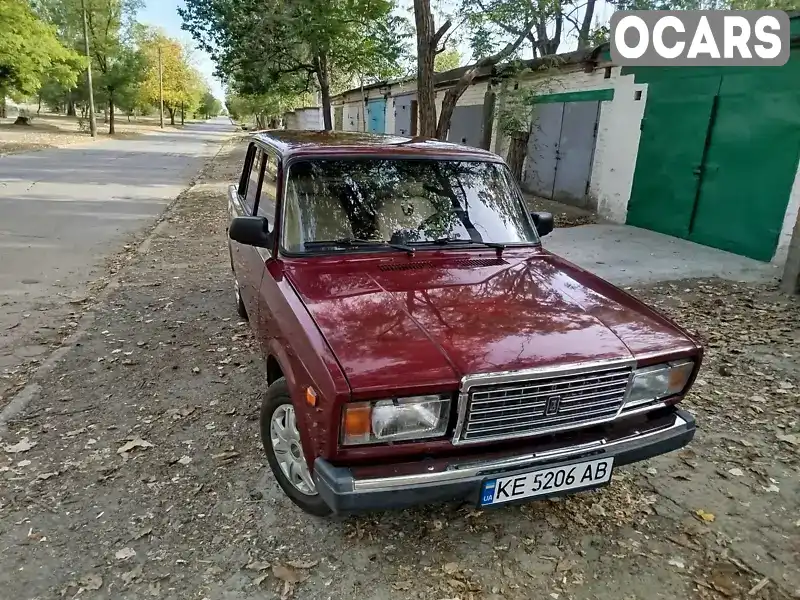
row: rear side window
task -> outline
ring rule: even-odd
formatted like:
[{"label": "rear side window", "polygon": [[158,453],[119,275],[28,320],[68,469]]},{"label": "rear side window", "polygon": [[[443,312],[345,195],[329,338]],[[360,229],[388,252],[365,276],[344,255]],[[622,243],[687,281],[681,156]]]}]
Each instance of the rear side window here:
[{"label": "rear side window", "polygon": [[273,231],[276,215],[277,187],[277,156],[270,153],[264,154],[265,163],[260,195],[258,204],[256,208],[256,215],[267,217],[269,231]]},{"label": "rear side window", "polygon": [[251,164],[251,169],[247,183],[245,194],[245,206],[248,213],[252,214],[258,198],[259,190],[259,182],[263,167],[264,154],[261,149],[257,148]]}]

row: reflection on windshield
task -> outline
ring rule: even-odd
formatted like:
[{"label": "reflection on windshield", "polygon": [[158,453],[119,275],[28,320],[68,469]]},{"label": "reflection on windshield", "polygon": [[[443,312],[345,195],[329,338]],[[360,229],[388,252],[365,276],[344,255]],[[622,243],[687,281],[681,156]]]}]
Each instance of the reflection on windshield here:
[{"label": "reflection on windshield", "polygon": [[[308,251],[305,243],[330,241],[332,250],[353,250],[352,246],[336,246],[336,240],[358,239],[386,243],[415,245],[445,239],[477,243],[537,243],[538,238],[505,167],[497,163],[390,159],[360,159],[356,160],[316,160],[291,165],[287,181],[283,243],[290,252]],[[317,251],[321,244],[314,244]]]}]

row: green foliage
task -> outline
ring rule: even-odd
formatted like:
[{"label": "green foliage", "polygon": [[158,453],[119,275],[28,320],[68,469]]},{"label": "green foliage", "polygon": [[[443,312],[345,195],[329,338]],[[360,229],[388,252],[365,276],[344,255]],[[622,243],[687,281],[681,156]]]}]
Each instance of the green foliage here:
[{"label": "green foliage", "polygon": [[437,54],[434,60],[434,70],[437,72],[443,72],[458,68],[461,64],[461,55],[457,48],[449,48]]},{"label": "green foliage", "polygon": [[205,118],[217,117],[222,111],[222,104],[210,91],[205,91],[197,112]]},{"label": "green foliage", "polygon": [[65,46],[59,41],[54,28],[41,20],[33,11],[26,0],[0,0],[0,98],[7,93],[15,95],[28,95],[36,93],[45,81],[51,79],[65,86],[74,86],[83,65],[83,60],[78,53]]},{"label": "green foliage", "polygon": [[383,79],[399,74],[397,63],[403,52],[402,18],[392,14],[393,4],[391,0],[333,0],[329,2],[314,0],[187,0],[185,9],[178,9],[184,21],[184,26],[216,62],[218,76],[227,81],[237,93],[255,97],[290,97],[315,89],[321,90],[324,104],[328,104],[331,85],[338,80],[349,80],[355,77]]}]

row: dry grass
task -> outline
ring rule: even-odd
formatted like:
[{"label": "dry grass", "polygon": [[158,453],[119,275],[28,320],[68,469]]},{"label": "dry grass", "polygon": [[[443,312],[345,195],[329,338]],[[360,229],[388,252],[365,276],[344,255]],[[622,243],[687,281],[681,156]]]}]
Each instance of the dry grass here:
[{"label": "dry grass", "polygon": [[[58,148],[77,144],[94,142],[88,133],[80,131],[77,118],[61,115],[34,115],[31,126],[14,125],[14,118],[0,120],[0,155],[40,150],[50,148]],[[137,137],[142,134],[159,130],[159,117],[138,117],[128,121],[127,117],[117,116],[115,123],[116,134],[108,136],[108,126],[101,113],[97,118],[98,132],[97,140],[108,139],[128,139]],[[168,118],[164,130],[178,130],[180,126],[169,126]]]}]

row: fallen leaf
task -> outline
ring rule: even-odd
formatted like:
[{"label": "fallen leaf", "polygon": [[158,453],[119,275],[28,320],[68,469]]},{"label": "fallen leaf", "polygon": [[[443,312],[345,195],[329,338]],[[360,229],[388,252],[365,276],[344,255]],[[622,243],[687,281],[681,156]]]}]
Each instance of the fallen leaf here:
[{"label": "fallen leaf", "polygon": [[136,555],[136,551],[131,547],[127,547],[117,551],[115,554],[115,558],[119,560],[126,560]]},{"label": "fallen leaf", "polygon": [[212,459],[225,461],[230,460],[239,456],[240,454],[234,451],[229,452],[225,452],[213,455],[212,454]]},{"label": "fallen leaf", "polygon": [[392,583],[392,588],[399,591],[406,591],[410,590],[412,586],[412,582],[408,581],[401,581]]},{"label": "fallen leaf", "polygon": [[265,580],[269,577],[269,574],[265,574],[260,576],[253,580],[254,585],[258,586]]},{"label": "fallen leaf", "polygon": [[136,448],[140,448],[145,449],[153,447],[154,445],[147,441],[142,439],[141,436],[129,441],[122,446],[116,452],[121,455],[126,455],[131,451]]},{"label": "fallen leaf", "polygon": [[744,473],[741,469],[737,468],[733,468],[728,470],[728,473],[734,476],[739,477],[740,477],[744,475]]},{"label": "fallen leaf", "polygon": [[795,446],[800,446],[800,436],[793,434],[778,434],[777,437],[778,440],[789,444]]},{"label": "fallen leaf", "polygon": [[8,453],[13,454],[24,452],[26,452],[38,444],[35,442],[30,442],[29,437],[24,437],[16,444],[10,445],[6,445],[4,450]]},{"label": "fallen leaf", "polygon": [[300,583],[301,582],[308,578],[308,575],[300,573],[289,567],[280,564],[272,566],[273,575],[277,578],[287,583],[292,584]]},{"label": "fallen leaf", "polygon": [[456,573],[460,570],[458,564],[454,562],[450,562],[443,565],[443,570],[446,574],[451,575]]},{"label": "fallen leaf", "polygon": [[270,567],[270,563],[258,561],[254,561],[246,565],[245,569],[256,571],[264,571]]},{"label": "fallen leaf", "polygon": [[130,571],[126,572],[121,575],[122,580],[126,585],[129,584],[136,579],[141,576],[143,570],[141,565],[137,565],[135,568]]},{"label": "fallen leaf", "polygon": [[705,522],[714,522],[716,518],[714,514],[705,511],[701,509],[695,510],[695,515],[701,520]]},{"label": "fallen leaf", "polygon": [[748,595],[754,595],[761,591],[770,581],[769,577],[765,577],[759,581],[755,586],[748,591]]},{"label": "fallen leaf", "polygon": [[53,477],[58,475],[60,473],[57,471],[55,472],[42,473],[37,476],[38,481],[39,480],[47,480]]},{"label": "fallen leaf", "polygon": [[309,569],[314,567],[320,562],[317,560],[306,561],[298,560],[292,561],[286,561],[286,565],[299,569]]},{"label": "fallen leaf", "polygon": [[794,388],[793,384],[789,382],[781,382],[778,384],[780,389],[789,390]]},{"label": "fallen leaf", "polygon": [[151,534],[152,532],[152,527],[148,527],[141,530],[136,534],[134,535],[133,540],[138,540],[142,538]]},{"label": "fallen leaf", "polygon": [[87,590],[93,591],[98,590],[103,586],[103,580],[101,576],[95,574],[91,574],[86,576],[78,581],[79,585]]},{"label": "fallen leaf", "polygon": [[188,456],[184,456],[176,461],[182,465],[187,465],[191,463],[192,462],[192,458]]},{"label": "fallen leaf", "polygon": [[668,561],[669,566],[670,565],[676,567],[680,569],[684,569],[685,567],[685,563],[680,558],[674,557]]},{"label": "fallen leaf", "polygon": [[770,484],[770,486],[766,487],[761,486],[763,487],[762,488],[765,492],[772,493],[778,493],[780,492],[780,488],[776,485],[774,484]]}]

